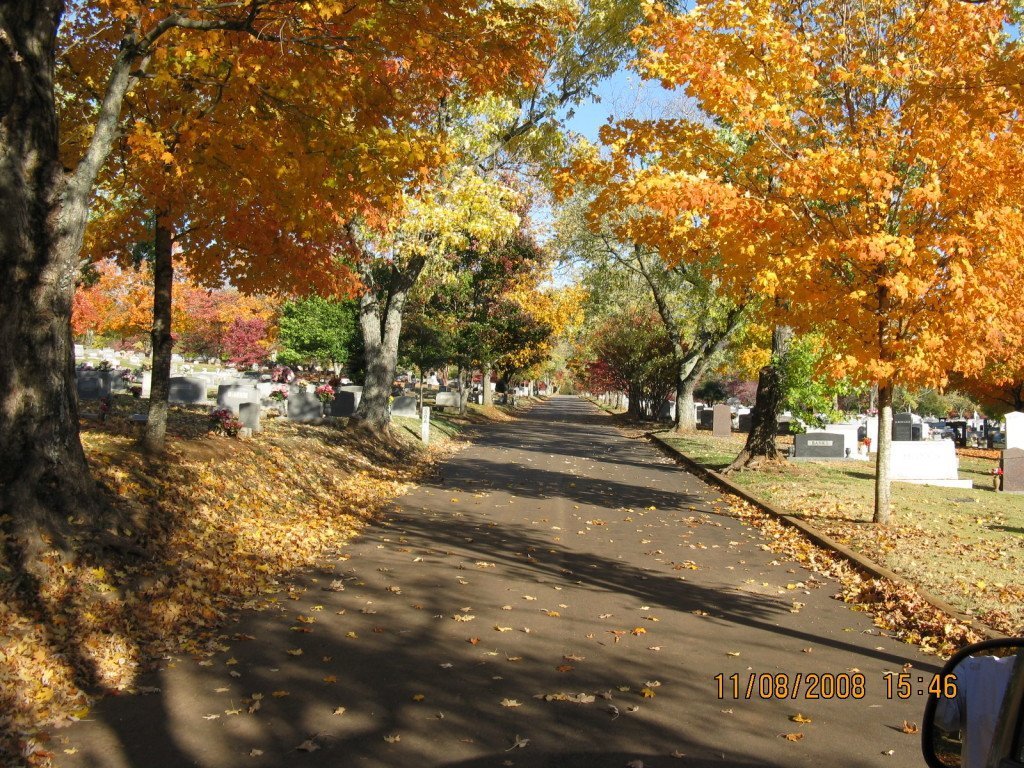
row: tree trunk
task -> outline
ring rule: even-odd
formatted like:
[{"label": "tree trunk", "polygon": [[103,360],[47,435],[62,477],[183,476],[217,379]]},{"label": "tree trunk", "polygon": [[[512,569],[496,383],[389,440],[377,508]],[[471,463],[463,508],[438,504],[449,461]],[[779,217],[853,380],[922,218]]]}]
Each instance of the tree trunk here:
[{"label": "tree trunk", "polygon": [[698,377],[691,377],[677,380],[676,391],[676,411],[674,423],[674,429],[678,432],[689,432],[696,430],[695,407],[695,399],[694,392],[696,388]]},{"label": "tree trunk", "polygon": [[171,370],[173,343],[171,328],[173,280],[173,238],[166,212],[158,212],[156,217],[154,259],[154,287],[153,324],[151,333],[152,353],[152,373],[151,390],[146,428],[143,440],[143,447],[148,453],[158,454],[164,451],[168,411],[169,381]]},{"label": "tree trunk", "polygon": [[878,443],[876,461],[875,504],[873,522],[885,524],[889,522],[891,511],[891,455],[893,412],[892,408],[893,388],[892,384],[881,384],[878,389],[879,417]]},{"label": "tree trunk", "polygon": [[425,263],[422,258],[416,258],[402,269],[391,266],[386,285],[379,286],[371,273],[369,265],[363,263],[363,280],[367,287],[360,299],[359,323],[364,343],[365,371],[364,387],[360,404],[351,419],[353,425],[369,427],[374,430],[384,430],[390,422],[390,416],[388,408],[397,366],[398,351],[404,308],[409,291],[415,283]]},{"label": "tree trunk", "polygon": [[485,408],[493,406],[493,395],[491,385],[491,373],[492,367],[490,362],[483,363],[483,379],[482,384],[483,388],[482,404]]},{"label": "tree trunk", "polygon": [[776,461],[780,457],[776,447],[777,423],[778,416],[784,396],[782,389],[781,366],[789,345],[792,334],[791,328],[776,325],[773,332],[772,349],[772,361],[760,370],[754,408],[751,414],[751,430],[747,437],[744,448],[737,457],[723,472],[727,473],[743,468],[751,468],[764,461]]},{"label": "tree trunk", "polygon": [[0,475],[0,516],[7,515],[17,534],[47,528],[56,533],[69,514],[89,518],[95,508],[95,490],[80,441],[70,316],[87,209],[75,210],[79,218],[66,216],[64,173],[58,157],[58,128],[54,103],[53,76],[55,36],[64,4],[55,0],[31,0],[0,5],[0,265]]},{"label": "tree trunk", "polygon": [[459,365],[458,374],[458,378],[459,388],[458,392],[459,402],[459,412],[460,416],[465,416],[467,412],[467,407],[469,395],[468,389],[467,378],[471,380],[471,371],[468,377],[467,372]]}]

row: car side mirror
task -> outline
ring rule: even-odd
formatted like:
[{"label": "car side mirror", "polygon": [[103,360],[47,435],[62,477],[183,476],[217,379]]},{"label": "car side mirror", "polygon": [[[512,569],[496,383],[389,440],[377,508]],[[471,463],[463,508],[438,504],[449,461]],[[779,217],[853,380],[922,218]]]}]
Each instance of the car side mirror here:
[{"label": "car side mirror", "polygon": [[929,696],[923,719],[922,750],[926,763],[935,768],[1024,768],[1024,734],[1022,730],[1022,700],[1024,696],[1024,638],[1007,638],[974,644],[963,649],[951,658],[929,688]]}]

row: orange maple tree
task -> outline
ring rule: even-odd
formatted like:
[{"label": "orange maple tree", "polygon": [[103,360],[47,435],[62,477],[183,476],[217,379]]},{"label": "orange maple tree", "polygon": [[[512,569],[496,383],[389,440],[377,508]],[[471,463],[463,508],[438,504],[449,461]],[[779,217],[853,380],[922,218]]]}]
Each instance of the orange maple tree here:
[{"label": "orange maple tree", "polygon": [[[635,223],[633,235],[669,253],[672,241],[690,239],[694,230],[713,233],[723,256],[716,270],[730,286],[751,286],[774,301],[777,319],[799,330],[823,329],[841,352],[831,365],[835,372],[879,384],[881,417],[875,520],[889,518],[889,445],[893,385],[944,385],[949,371],[978,372],[985,363],[1006,310],[1024,284],[1024,219],[1021,196],[1021,49],[1004,34],[1005,8],[942,0],[922,5],[893,0],[736,3],[708,0],[681,14],[654,6],[638,34],[649,48],[638,65],[644,75],[685,91],[713,121],[671,120],[627,123],[604,132],[613,160],[631,171],[619,193],[651,213]],[[657,162],[634,172],[640,157]]]},{"label": "orange maple tree", "polygon": [[[480,93],[535,71],[534,43],[545,38],[542,7],[471,0],[349,3],[266,0],[214,3],[123,0],[16,0],[0,18],[0,38],[10,61],[11,99],[0,118],[0,209],[6,218],[0,243],[0,286],[5,312],[0,320],[0,355],[11,362],[0,373],[4,402],[0,417],[0,509],[18,514],[12,526],[31,535],[43,520],[65,520],[69,509],[92,505],[95,491],[79,439],[73,378],[70,319],[75,279],[97,180],[122,132],[126,101],[182,82],[181,93],[195,96],[191,107],[182,100],[178,115],[206,112],[226,77],[246,84],[251,101],[245,107],[268,116],[261,127],[270,130],[287,110],[306,117],[309,145],[338,162],[319,189],[342,188],[361,177],[390,178],[390,163],[400,152],[380,150],[381,126],[363,139],[369,151],[357,153],[359,162],[345,173],[345,153],[335,155],[315,140],[361,130],[364,113],[376,115],[377,126],[413,123],[458,86]],[[266,236],[303,238],[305,219],[295,216],[272,219]],[[55,89],[55,61],[82,75],[83,91]],[[281,169],[303,179],[286,144],[271,143]],[[150,145],[164,167],[175,164],[162,135]],[[361,96],[365,84],[380,84],[370,92],[393,94],[380,104],[366,103]],[[204,142],[207,136],[184,125],[178,140]],[[246,194],[244,183],[227,185],[220,198]],[[130,143],[144,144],[153,131],[128,132]],[[335,106],[337,110],[302,112],[309,102]],[[251,159],[264,148],[256,142],[246,157]],[[257,187],[267,180],[252,176],[247,185]],[[316,207],[310,218],[328,213]],[[320,131],[325,115],[334,118]]]}]

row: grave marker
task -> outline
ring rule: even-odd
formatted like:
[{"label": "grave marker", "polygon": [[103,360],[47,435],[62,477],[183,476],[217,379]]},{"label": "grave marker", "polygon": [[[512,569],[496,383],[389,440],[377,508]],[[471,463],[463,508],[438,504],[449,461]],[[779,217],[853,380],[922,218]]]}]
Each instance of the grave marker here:
[{"label": "grave marker", "polygon": [[797,434],[794,439],[794,458],[840,459],[845,458],[845,436],[841,434],[818,432]]},{"label": "grave marker", "polygon": [[393,416],[412,418],[418,417],[417,406],[417,398],[409,396],[400,396],[393,399],[391,412]]},{"label": "grave marker", "polygon": [[313,393],[303,391],[294,393],[289,395],[287,408],[289,421],[307,422],[319,420],[322,416],[322,404],[319,398]]},{"label": "grave marker", "polygon": [[893,415],[892,436],[892,441],[911,441],[914,439],[912,414],[908,413],[897,413]]},{"label": "grave marker", "polygon": [[1005,418],[1006,426],[1006,450],[1013,448],[1020,449],[1024,449],[1024,413],[1015,411],[1006,414]]},{"label": "grave marker", "polygon": [[1014,447],[1001,451],[1000,468],[1002,472],[1002,491],[1012,493],[1024,493],[1024,449]]},{"label": "grave marker", "polygon": [[731,409],[728,405],[722,404],[714,406],[712,420],[713,428],[712,426],[714,436],[729,436],[732,432],[732,416]]},{"label": "grave marker", "polygon": [[244,402],[239,404],[239,418],[245,428],[251,429],[252,433],[257,433],[261,431],[260,419],[261,405],[257,402]]},{"label": "grave marker", "polygon": [[169,380],[168,401],[172,403],[193,404],[204,404],[207,400],[207,384],[204,380],[192,377],[171,377]]}]

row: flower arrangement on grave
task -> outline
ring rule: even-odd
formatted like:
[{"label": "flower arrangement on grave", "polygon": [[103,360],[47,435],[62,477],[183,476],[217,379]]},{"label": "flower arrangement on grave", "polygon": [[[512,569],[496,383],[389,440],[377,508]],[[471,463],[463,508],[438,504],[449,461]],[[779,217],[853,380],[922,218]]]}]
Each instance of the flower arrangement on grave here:
[{"label": "flower arrangement on grave", "polygon": [[111,395],[101,396],[99,400],[99,418],[101,422],[105,421],[107,415],[111,413],[113,409],[113,400]]},{"label": "flower arrangement on grave", "polygon": [[320,401],[325,405],[329,403],[334,399],[335,391],[331,385],[327,384],[319,385],[315,390],[315,394]]},{"label": "flower arrangement on grave", "polygon": [[213,409],[210,414],[210,429],[224,435],[231,437],[237,436],[239,432],[244,426],[238,417],[236,417],[230,409],[227,408]]},{"label": "flower arrangement on grave", "polygon": [[295,380],[295,375],[291,368],[287,366],[276,366],[271,373],[271,380],[276,383],[290,383]]},{"label": "flower arrangement on grave", "polygon": [[865,437],[862,441],[866,448],[870,450],[871,442],[872,442],[870,437]]},{"label": "flower arrangement on grave", "polygon": [[287,385],[281,384],[272,389],[269,394],[269,398],[281,402],[285,401],[288,397],[289,391]]},{"label": "flower arrangement on grave", "polygon": [[111,362],[107,360],[103,360],[96,366],[96,370],[103,371],[109,371],[113,370],[113,366]]}]

